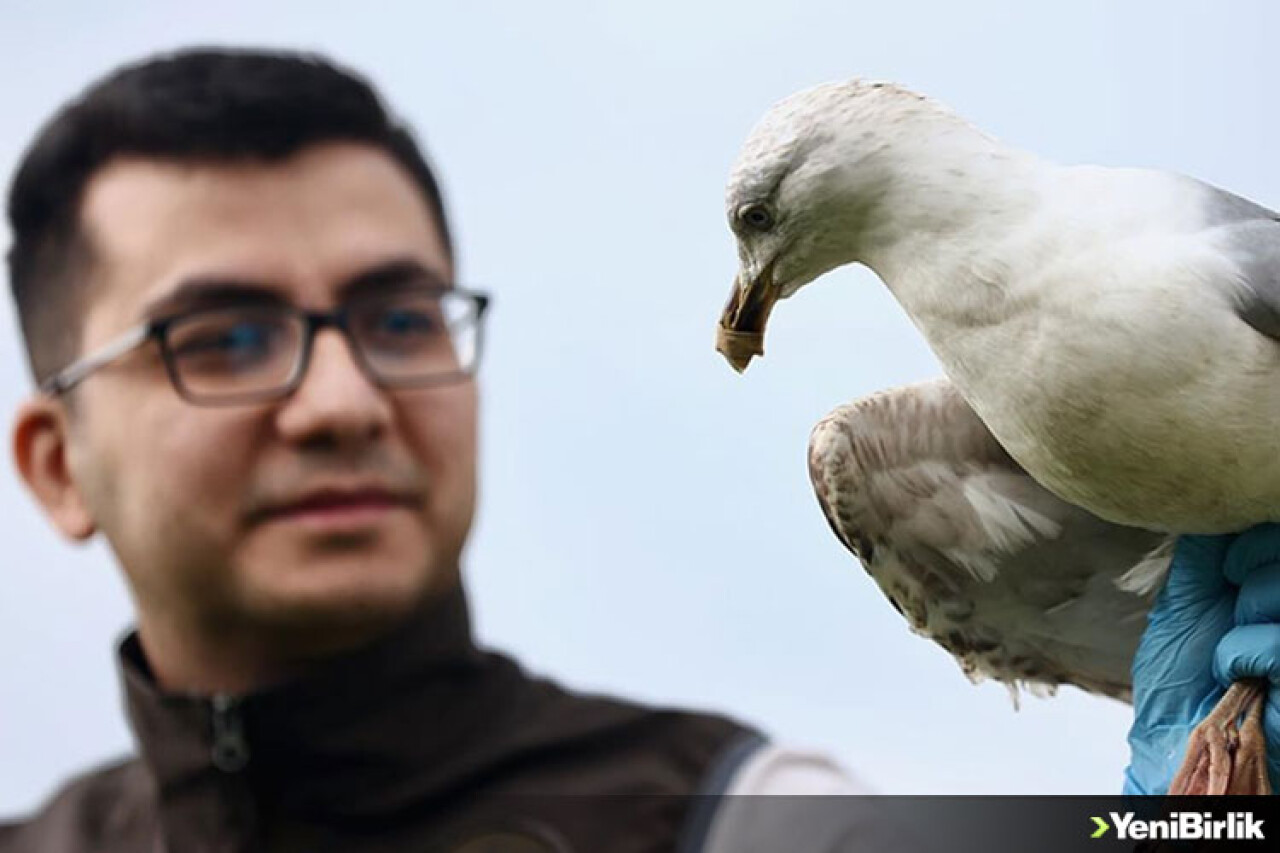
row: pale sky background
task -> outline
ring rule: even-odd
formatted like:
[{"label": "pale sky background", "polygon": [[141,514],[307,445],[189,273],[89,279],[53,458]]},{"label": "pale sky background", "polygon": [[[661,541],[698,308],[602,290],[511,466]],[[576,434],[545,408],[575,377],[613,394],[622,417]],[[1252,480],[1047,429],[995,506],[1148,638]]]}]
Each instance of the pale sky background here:
[{"label": "pale sky background", "polygon": [[[193,3],[6,2],[0,6],[0,78],[6,80],[0,124],[0,168],[7,182],[22,148],[52,109],[120,61],[192,42],[316,48],[366,73],[417,130],[444,178],[460,250],[462,281],[496,292],[483,380],[482,508],[465,564],[480,638],[567,684],[661,702],[729,710],[784,741],[825,748],[876,789],[892,793],[1112,793],[1120,788],[1129,708],[1068,689],[1052,700],[1027,699],[1015,713],[1004,687],[970,685],[947,653],[913,634],[829,532],[808,486],[804,455],[809,428],[830,409],[853,398],[941,372],[922,340],[880,283],[865,270],[843,270],[814,285],[774,314],[766,359],[738,378],[712,349],[713,329],[737,260],[721,207],[725,175],[750,126],[778,98],[823,81],[860,75],[895,80],[941,99],[1000,139],[1060,161],[1154,166],[1189,173],[1272,206],[1280,205],[1280,119],[1273,76],[1280,10],[1267,3],[1143,2],[1009,3],[721,2]],[[71,772],[129,749],[114,670],[113,645],[130,620],[129,603],[107,549],[65,545],[35,510],[6,457],[0,475],[0,816],[32,810]],[[10,412],[29,387],[8,299],[2,302],[0,407]]]}]

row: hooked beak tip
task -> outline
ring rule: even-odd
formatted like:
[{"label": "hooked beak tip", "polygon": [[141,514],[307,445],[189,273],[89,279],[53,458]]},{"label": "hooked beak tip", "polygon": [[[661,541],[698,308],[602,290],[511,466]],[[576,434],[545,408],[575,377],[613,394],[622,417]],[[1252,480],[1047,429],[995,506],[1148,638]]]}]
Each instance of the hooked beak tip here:
[{"label": "hooked beak tip", "polygon": [[739,375],[743,374],[753,359],[753,355],[749,354],[741,355],[735,355],[722,353],[725,357],[729,364],[734,370]]},{"label": "hooked beak tip", "polygon": [[756,355],[763,355],[763,332],[739,332],[721,325],[717,331],[716,349],[738,374],[742,374]]}]

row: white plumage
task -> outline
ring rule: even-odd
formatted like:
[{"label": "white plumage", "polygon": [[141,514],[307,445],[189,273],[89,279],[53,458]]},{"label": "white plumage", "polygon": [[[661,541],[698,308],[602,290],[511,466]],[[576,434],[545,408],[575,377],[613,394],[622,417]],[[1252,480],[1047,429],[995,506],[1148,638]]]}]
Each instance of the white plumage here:
[{"label": "white plumage", "polygon": [[949,648],[967,671],[1011,682],[1068,683],[1122,698],[1128,694],[1130,661],[1153,593],[1168,566],[1169,534],[1237,531],[1280,515],[1280,223],[1270,210],[1184,176],[1145,170],[1056,165],[1001,144],[927,98],[893,85],[857,81],[819,86],[776,104],[751,133],[732,172],[725,199],[741,262],[738,277],[721,319],[718,347],[740,371],[762,350],[765,327],[774,305],[833,268],[863,262],[882,278],[937,354],[952,382],[899,389],[836,410],[814,430],[809,468],[820,502],[834,530],[914,627]]},{"label": "white plumage", "polygon": [[742,258],[737,305],[729,305],[722,325],[739,333],[762,330],[770,307],[831,268],[863,262],[882,278],[922,332],[961,393],[1011,456],[1052,492],[1111,521],[1177,533],[1234,531],[1280,517],[1280,227],[1273,212],[1187,177],[1151,171],[1058,166],[1002,145],[930,100],[894,86],[855,82],[821,86],[776,105],[752,133],[731,176],[726,198]]}]

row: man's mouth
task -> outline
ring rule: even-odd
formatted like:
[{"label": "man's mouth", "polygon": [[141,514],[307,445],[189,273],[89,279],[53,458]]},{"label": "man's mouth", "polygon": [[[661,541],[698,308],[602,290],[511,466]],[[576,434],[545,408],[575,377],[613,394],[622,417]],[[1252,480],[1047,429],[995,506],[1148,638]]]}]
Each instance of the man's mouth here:
[{"label": "man's mouth", "polygon": [[378,523],[391,514],[403,510],[416,511],[421,507],[421,500],[417,497],[377,487],[344,489],[323,489],[310,492],[298,498],[274,504],[252,514],[250,519],[253,524],[292,523],[319,530],[353,529]]}]

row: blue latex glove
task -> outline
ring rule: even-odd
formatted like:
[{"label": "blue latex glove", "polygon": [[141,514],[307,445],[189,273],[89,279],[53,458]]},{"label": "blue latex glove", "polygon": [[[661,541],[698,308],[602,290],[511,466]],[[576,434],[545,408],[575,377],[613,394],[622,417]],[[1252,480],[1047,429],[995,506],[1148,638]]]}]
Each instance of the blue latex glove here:
[{"label": "blue latex glove", "polygon": [[1182,536],[1177,543],[1168,578],[1153,607],[1133,664],[1134,722],[1129,734],[1131,761],[1125,772],[1124,794],[1165,794],[1182,762],[1189,734],[1214,706],[1234,679],[1245,677],[1267,677],[1271,683],[1264,719],[1268,750],[1268,767],[1273,789],[1280,792],[1280,656],[1280,524],[1264,524],[1234,536]]}]

